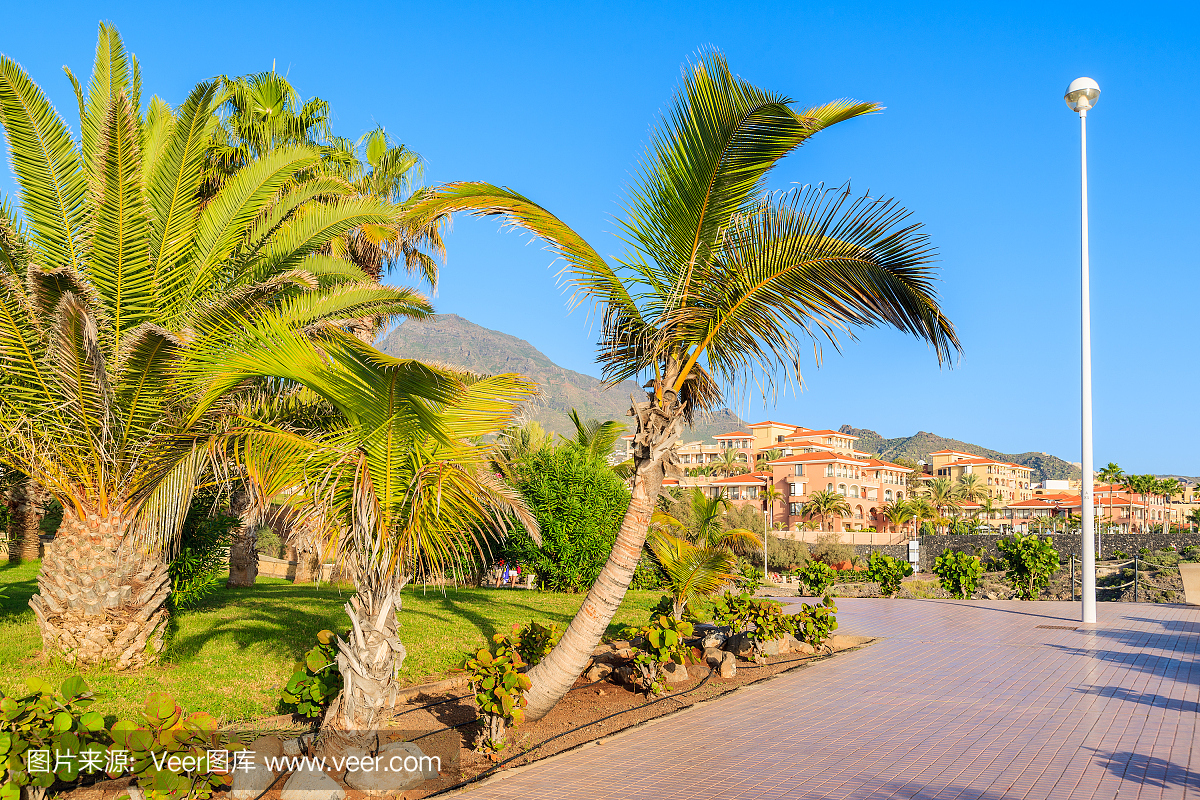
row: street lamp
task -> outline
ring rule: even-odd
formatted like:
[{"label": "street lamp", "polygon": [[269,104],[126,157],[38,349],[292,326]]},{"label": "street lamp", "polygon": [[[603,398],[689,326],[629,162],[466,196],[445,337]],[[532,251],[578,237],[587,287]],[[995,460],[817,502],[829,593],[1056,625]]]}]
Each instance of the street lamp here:
[{"label": "street lamp", "polygon": [[1079,114],[1081,126],[1081,383],[1082,487],[1081,491],[1082,541],[1082,622],[1089,625],[1096,623],[1096,607],[1093,475],[1090,322],[1090,300],[1086,128],[1087,111],[1095,106],[1100,93],[1099,85],[1091,78],[1081,77],[1070,83],[1064,98],[1068,107]]}]

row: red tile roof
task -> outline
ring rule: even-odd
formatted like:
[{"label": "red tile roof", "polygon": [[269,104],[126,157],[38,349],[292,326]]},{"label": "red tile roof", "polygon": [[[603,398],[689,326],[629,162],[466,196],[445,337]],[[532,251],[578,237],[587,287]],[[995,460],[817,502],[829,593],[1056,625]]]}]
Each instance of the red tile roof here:
[{"label": "red tile roof", "polygon": [[720,435],[715,435],[711,438],[717,439],[734,438],[747,438],[752,437],[752,434],[739,431]]}]

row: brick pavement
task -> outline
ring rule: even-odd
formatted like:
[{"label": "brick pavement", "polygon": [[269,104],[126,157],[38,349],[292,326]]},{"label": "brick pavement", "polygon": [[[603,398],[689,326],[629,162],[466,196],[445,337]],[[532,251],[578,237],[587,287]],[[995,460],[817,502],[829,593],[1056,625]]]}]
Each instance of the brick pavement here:
[{"label": "brick pavement", "polygon": [[831,659],[659,722],[468,789],[468,795],[489,798],[703,800],[707,798],[903,798],[907,800],[1066,800],[1070,798],[1200,799],[1200,663],[1200,607],[1102,603],[1094,630],[1038,629],[1039,625],[1077,626],[1078,604],[1046,602],[841,599],[839,605],[840,633],[886,637],[868,648]]}]

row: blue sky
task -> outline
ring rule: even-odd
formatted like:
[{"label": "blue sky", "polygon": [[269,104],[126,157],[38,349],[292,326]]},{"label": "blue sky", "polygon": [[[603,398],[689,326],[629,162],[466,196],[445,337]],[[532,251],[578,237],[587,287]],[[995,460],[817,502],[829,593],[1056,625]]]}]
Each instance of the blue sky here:
[{"label": "blue sky", "polygon": [[[704,46],[720,48],[740,75],[809,106],[842,96],[880,102],[887,111],[826,130],[781,165],[771,186],[824,182],[896,197],[925,224],[941,254],[943,307],[959,329],[966,354],[954,369],[939,369],[927,347],[888,331],[870,331],[806,372],[807,389],[764,409],[761,398],[744,398],[735,411],[751,419],[783,419],[815,427],[851,424],[895,437],[926,430],[1008,451],[1041,450],[1078,461],[1078,120],[1060,99],[1069,80],[1085,74],[1099,81],[1103,95],[1089,118],[1093,288],[1096,462],[1116,461],[1127,470],[1200,474],[1196,361],[1198,166],[1196,151],[1199,18],[1193,4],[1015,3],[700,4],[340,3],[142,4],[137,3],[8,3],[0,50],[21,62],[71,120],[74,101],[60,66],[88,72],[98,19],[113,20],[142,63],[147,91],[178,104],[198,79],[279,67],[301,91],[330,101],[340,134],[353,137],[379,122],[427,158],[429,181],[472,179],[509,185],[550,208],[607,255],[619,252],[613,221],[652,125],[668,102],[682,63]],[[583,310],[569,313],[543,248],[486,221],[456,220],[436,307],[530,341],[563,366],[595,375],[594,329]]]}]

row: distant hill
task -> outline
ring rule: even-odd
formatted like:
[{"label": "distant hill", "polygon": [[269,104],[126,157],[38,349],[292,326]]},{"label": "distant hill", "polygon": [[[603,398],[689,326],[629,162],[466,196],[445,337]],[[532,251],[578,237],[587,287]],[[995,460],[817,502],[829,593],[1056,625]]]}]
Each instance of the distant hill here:
[{"label": "distant hill", "polygon": [[[551,431],[567,435],[574,430],[567,415],[574,407],[584,419],[615,420],[629,426],[630,395],[641,391],[636,382],[628,381],[606,390],[597,378],[560,367],[525,340],[480,326],[454,314],[437,315],[426,321],[406,321],[376,344],[382,351],[396,357],[413,358],[488,374],[513,372],[526,376],[539,384],[543,395],[529,405],[528,416]],[[698,420],[695,428],[685,433],[683,441],[691,441],[737,430],[745,423],[727,410],[708,421]]]},{"label": "distant hill", "polygon": [[1017,454],[1007,454],[977,445],[927,432],[921,431],[912,436],[886,439],[875,431],[844,425],[839,430],[859,437],[856,446],[863,451],[873,453],[884,459],[906,457],[915,460],[926,459],[931,452],[946,449],[957,450],[1032,468],[1032,480],[1039,482],[1050,479],[1079,479],[1082,473],[1078,467],[1055,456],[1040,452],[1029,452]]}]

